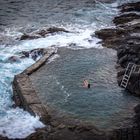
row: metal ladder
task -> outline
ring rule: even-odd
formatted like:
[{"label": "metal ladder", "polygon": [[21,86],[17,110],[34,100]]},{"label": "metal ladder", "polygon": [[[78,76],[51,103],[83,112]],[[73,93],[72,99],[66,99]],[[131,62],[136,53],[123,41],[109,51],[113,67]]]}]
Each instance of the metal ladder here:
[{"label": "metal ladder", "polygon": [[133,63],[129,63],[127,66],[126,70],[120,85],[121,87],[126,88],[127,86],[132,73],[133,72],[135,72],[137,66],[135,66],[137,65]]}]

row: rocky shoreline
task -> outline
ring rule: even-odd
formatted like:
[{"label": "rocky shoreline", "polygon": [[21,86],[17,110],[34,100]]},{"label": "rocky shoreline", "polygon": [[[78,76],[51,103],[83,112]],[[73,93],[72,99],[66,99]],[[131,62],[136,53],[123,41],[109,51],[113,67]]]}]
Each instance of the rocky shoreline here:
[{"label": "rocky shoreline", "polygon": [[[140,2],[136,2],[138,3],[131,3],[125,4],[117,8],[121,9],[120,10],[120,15],[116,17],[113,20],[114,25],[115,23],[115,28],[101,29],[103,30],[97,31],[95,32],[96,36],[101,39],[102,39],[102,45],[106,47],[115,49],[117,51],[117,55],[118,59],[116,66],[118,73],[117,77],[119,86],[121,82],[126,68],[129,63],[133,63],[136,64],[138,69],[140,68],[140,12],[139,14],[140,8]],[[139,96],[140,94],[140,74],[137,70],[137,72],[132,73],[127,88],[127,90],[133,94]]]},{"label": "rocky shoreline", "polygon": [[[96,36],[101,39],[102,39],[102,42],[101,42],[104,47],[112,48],[116,50],[118,59],[116,66],[117,72],[117,76],[118,84],[120,85],[122,80],[128,64],[131,63],[136,64],[138,70],[136,72],[132,72],[130,79],[126,88],[132,95],[140,97],[140,2],[135,2],[137,3],[128,3],[118,7],[120,10],[120,15],[116,17],[113,20],[114,25],[115,23],[115,28],[113,28],[103,29],[95,32]],[[134,140],[140,138],[140,105],[138,105],[134,108],[135,114],[134,123],[134,127],[138,130],[136,139],[134,136],[130,139]],[[129,138],[130,137],[126,136],[127,138],[123,138],[125,139],[129,139]],[[120,139],[122,138],[118,138],[118,140]]]}]

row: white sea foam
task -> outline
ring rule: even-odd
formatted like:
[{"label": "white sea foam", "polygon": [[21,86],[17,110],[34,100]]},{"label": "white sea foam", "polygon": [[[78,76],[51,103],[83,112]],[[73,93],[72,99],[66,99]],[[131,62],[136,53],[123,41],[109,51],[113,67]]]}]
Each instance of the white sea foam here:
[{"label": "white sea foam", "polygon": [[75,44],[74,47],[78,49],[79,47],[82,48],[80,47],[87,48],[91,48],[93,47],[98,48],[102,48],[101,45],[97,44],[97,43],[101,40],[95,37],[91,37],[91,34],[95,31],[91,30],[87,29],[88,30],[81,31],[77,33],[78,32],[72,33],[65,33],[57,34],[52,36],[48,36],[45,38],[40,38],[35,40],[31,40],[23,41],[20,45],[16,46],[15,47],[15,48],[11,49],[11,52],[12,50],[13,52],[16,47],[16,52],[18,50],[19,52],[22,48],[22,50],[26,50],[38,48],[45,48],[55,45],[57,47],[73,47],[69,44]]},{"label": "white sea foam", "polygon": [[41,128],[45,126],[44,125],[43,123],[39,121],[39,117],[37,115],[36,117],[32,116],[27,112],[26,112],[21,109],[17,108],[15,109],[11,109],[5,112],[5,115],[0,117],[0,135],[5,136],[9,137],[7,138],[13,138],[11,139],[18,138],[24,138],[31,134],[31,133],[35,132],[36,127],[37,128]]},{"label": "white sea foam", "polygon": [[12,90],[11,83],[15,74],[17,74],[23,70],[27,67],[34,63],[35,62],[31,59],[24,59],[20,62],[14,63],[5,62],[8,58],[16,53],[16,47],[11,48],[7,47],[5,48],[1,48],[0,61],[1,59],[0,66],[1,66],[0,73],[0,78],[1,76],[0,83],[0,135],[5,136],[6,136],[9,138],[24,138],[28,136],[30,134],[36,131],[34,130],[37,128],[45,127],[43,123],[39,121],[39,117],[38,116],[36,117],[31,116],[28,112],[23,111],[23,110],[18,108],[14,109],[11,108],[13,102],[11,99],[12,94]]},{"label": "white sea foam", "polygon": [[60,57],[60,55],[56,54],[52,56],[47,63],[52,63],[50,62],[56,61],[54,60]]}]

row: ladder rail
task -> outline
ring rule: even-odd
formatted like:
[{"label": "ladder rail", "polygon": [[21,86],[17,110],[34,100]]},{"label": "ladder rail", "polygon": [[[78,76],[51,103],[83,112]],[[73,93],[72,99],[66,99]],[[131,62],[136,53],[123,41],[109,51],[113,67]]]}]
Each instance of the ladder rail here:
[{"label": "ladder rail", "polygon": [[[129,63],[127,67],[124,75],[122,81],[121,81],[121,85],[120,86],[126,88],[128,84],[130,78],[133,71],[135,71],[136,70],[136,65],[132,63]],[[129,67],[131,68],[129,69]],[[132,65],[132,66],[131,65]],[[131,66],[131,67],[130,66]]]},{"label": "ladder rail", "polygon": [[125,89],[126,88],[130,78],[133,71],[135,71],[136,67],[137,66],[133,65],[130,71],[129,75],[126,85]]},{"label": "ladder rail", "polygon": [[133,63],[129,63],[125,71],[125,74],[123,75],[127,75],[127,73],[129,69],[129,66],[131,69],[130,65],[134,66],[132,65],[135,65]]}]

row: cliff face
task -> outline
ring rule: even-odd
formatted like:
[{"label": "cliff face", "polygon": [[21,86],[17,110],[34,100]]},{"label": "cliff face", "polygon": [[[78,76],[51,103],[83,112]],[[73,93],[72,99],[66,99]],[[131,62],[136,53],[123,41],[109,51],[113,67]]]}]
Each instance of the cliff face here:
[{"label": "cliff face", "polygon": [[121,9],[120,10],[120,15],[114,18],[113,21],[116,26],[116,28],[115,29],[109,28],[111,29],[103,29],[99,31],[96,31],[96,36],[104,41],[102,41],[103,46],[115,49],[117,50],[117,55],[118,59],[116,67],[118,71],[118,76],[117,74],[118,82],[119,86],[121,82],[126,68],[129,63],[133,63],[137,65],[137,71],[133,73],[132,74],[129,81],[127,88],[130,92],[136,95],[139,95],[140,97],[140,70],[139,72],[140,66],[139,67],[140,63],[140,2],[136,2],[138,3],[131,3],[125,4],[117,8]]}]

